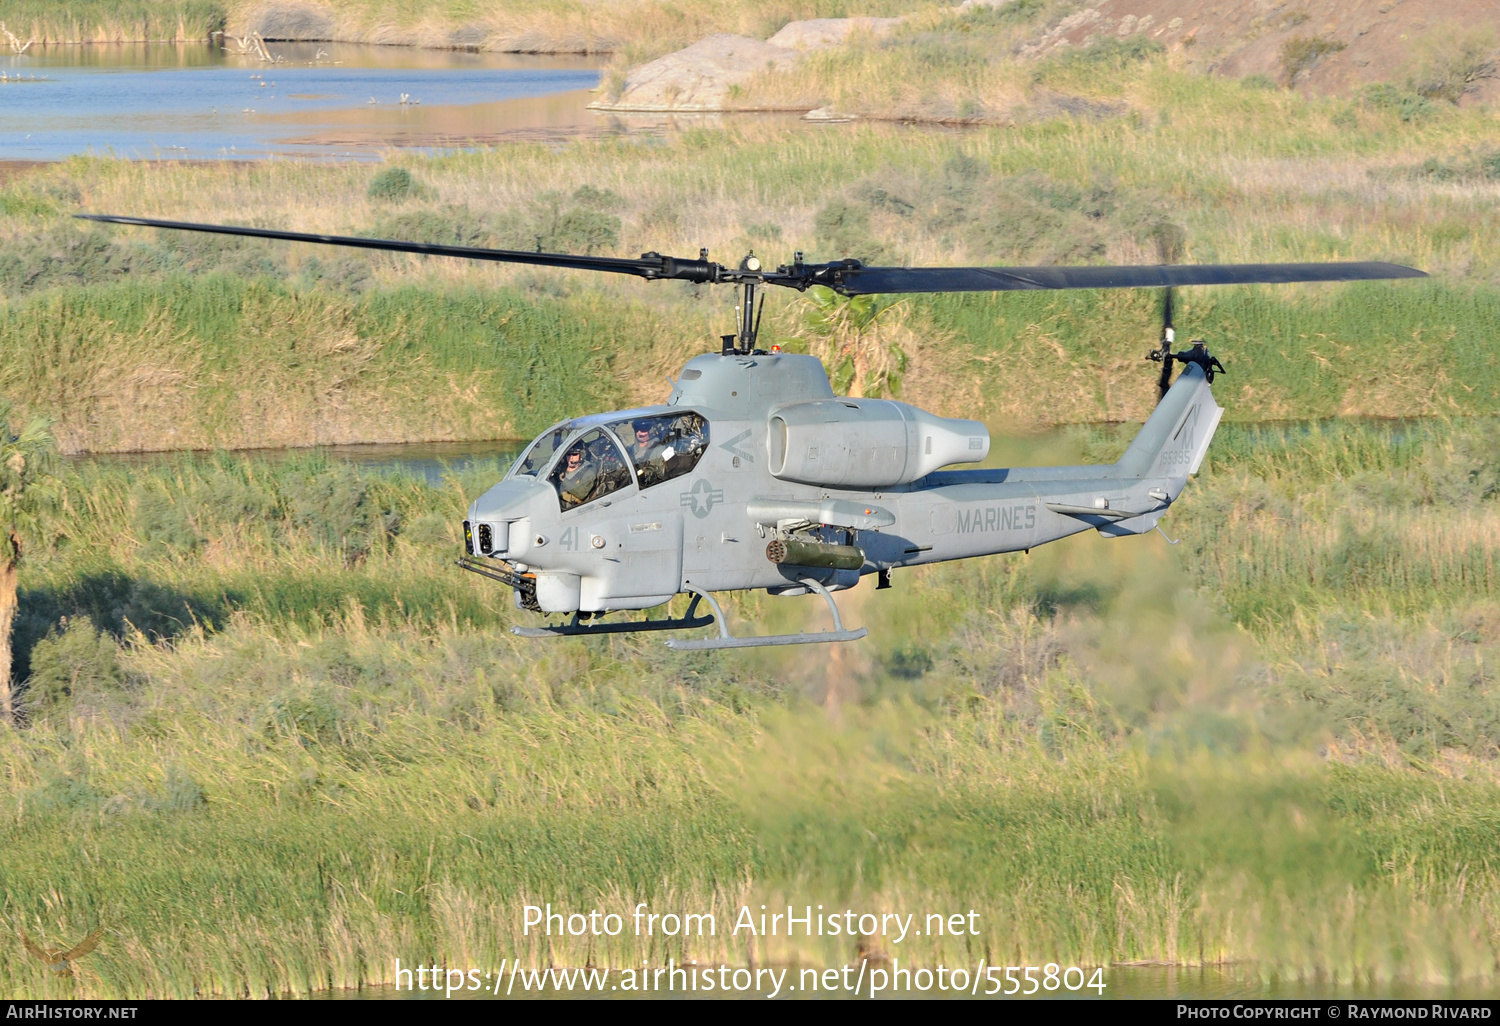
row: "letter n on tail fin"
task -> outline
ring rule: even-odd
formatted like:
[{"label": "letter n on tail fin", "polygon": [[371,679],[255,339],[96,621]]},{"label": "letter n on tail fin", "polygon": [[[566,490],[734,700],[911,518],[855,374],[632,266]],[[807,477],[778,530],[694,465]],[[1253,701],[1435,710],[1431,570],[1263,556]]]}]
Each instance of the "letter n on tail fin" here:
[{"label": "letter n on tail fin", "polygon": [[1212,391],[1200,368],[1192,364],[1183,371],[1114,468],[1114,475],[1123,478],[1188,477],[1198,471],[1224,411],[1213,398]]}]

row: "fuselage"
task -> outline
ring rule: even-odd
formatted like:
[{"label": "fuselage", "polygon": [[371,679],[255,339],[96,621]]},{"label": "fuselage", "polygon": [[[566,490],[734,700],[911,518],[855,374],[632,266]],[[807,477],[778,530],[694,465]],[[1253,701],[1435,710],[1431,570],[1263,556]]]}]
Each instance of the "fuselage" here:
[{"label": "fuselage", "polygon": [[[835,400],[820,362],[804,355],[772,354],[747,356],[698,356],[686,366],[666,404],[569,420],[544,432],[501,481],[473,503],[467,525],[476,556],[501,560],[534,579],[542,611],[634,609],[658,605],[680,592],[765,588],[777,593],[801,593],[808,577],[833,590],[851,587],[865,574],[959,558],[1023,550],[1090,529],[1114,536],[1150,531],[1185,485],[1218,418],[1184,434],[1186,413],[1115,465],[1000,469],[934,470],[907,482],[879,487],[841,487],[788,480],[771,472],[790,463],[787,438],[827,461],[829,446],[819,452],[817,432],[788,436],[777,411]],[[859,548],[865,561],[855,570],[771,562],[767,542],[786,533]],[[842,399],[852,418],[894,416],[876,400]],[[596,472],[568,471],[569,448],[576,448],[599,466]],[[900,461],[903,454],[872,447],[845,477],[875,460]],[[916,411],[923,423],[956,425],[958,433],[984,430],[972,422],[944,421]],[[653,433],[672,432],[670,443],[649,447]],[[1200,375],[1193,387],[1200,406],[1208,391]],[[1182,455],[1146,451],[1175,445]]]}]

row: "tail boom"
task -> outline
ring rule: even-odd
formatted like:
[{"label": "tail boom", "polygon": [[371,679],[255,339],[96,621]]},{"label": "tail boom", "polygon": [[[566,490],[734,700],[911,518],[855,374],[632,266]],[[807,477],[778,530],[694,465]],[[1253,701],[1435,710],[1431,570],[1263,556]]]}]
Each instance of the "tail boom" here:
[{"label": "tail boom", "polygon": [[871,546],[877,535],[862,534],[861,540],[876,567],[910,565],[1021,550],[1092,529],[1109,538],[1151,532],[1200,467],[1223,413],[1201,368],[1191,365],[1182,372],[1120,459],[1114,465],[1099,465],[948,471],[931,474],[900,497],[897,530]]}]

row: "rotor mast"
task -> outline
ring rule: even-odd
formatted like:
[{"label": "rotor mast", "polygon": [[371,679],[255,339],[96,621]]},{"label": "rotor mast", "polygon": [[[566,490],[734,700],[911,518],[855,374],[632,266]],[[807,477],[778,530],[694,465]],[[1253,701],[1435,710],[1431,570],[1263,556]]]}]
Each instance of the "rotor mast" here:
[{"label": "rotor mast", "polygon": [[724,343],[723,355],[749,355],[756,352],[756,343],[765,297],[761,296],[757,307],[758,286],[763,283],[759,275],[762,265],[752,250],[740,263],[736,277],[740,286],[739,306],[736,312],[737,332],[732,336],[721,336]]}]

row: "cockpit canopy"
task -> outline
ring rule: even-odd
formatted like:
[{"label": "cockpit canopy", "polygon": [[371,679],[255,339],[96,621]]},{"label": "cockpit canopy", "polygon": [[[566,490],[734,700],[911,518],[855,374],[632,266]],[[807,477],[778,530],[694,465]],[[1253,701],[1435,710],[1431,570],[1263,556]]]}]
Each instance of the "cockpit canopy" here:
[{"label": "cockpit canopy", "polygon": [[574,432],[570,424],[565,423],[550,428],[535,439],[512,468],[511,477],[535,477],[550,466],[563,442]]},{"label": "cockpit canopy", "polygon": [[612,418],[590,417],[553,426],[536,439],[517,462],[511,476],[539,478],[543,476],[556,488],[563,511],[582,506],[627,487],[633,480],[641,490],[692,472],[708,446],[708,423],[702,415],[689,409],[666,413],[639,412],[634,415],[616,415]]}]

